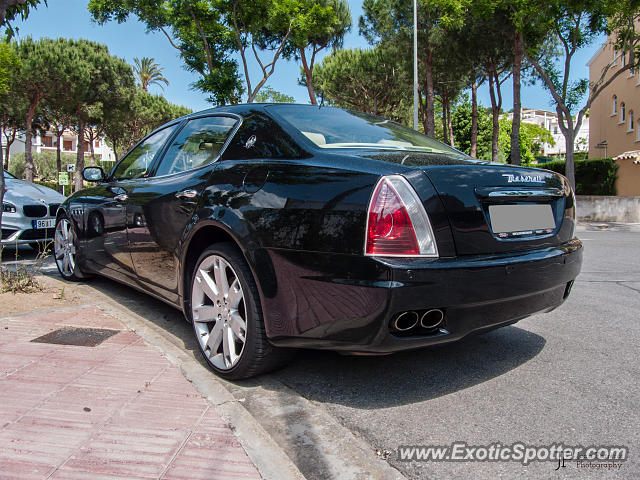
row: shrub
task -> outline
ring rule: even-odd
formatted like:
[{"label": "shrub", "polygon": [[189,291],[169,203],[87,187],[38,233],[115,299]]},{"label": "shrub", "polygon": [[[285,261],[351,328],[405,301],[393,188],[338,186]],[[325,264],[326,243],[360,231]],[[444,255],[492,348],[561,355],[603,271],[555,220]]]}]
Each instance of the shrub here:
[{"label": "shrub", "polygon": [[[575,160],[576,192],[577,195],[616,195],[615,183],[618,166],[614,160],[610,158],[605,158],[601,159]],[[565,161],[551,161],[538,166],[542,168],[554,171],[558,173],[565,174]]]},{"label": "shrub", "polygon": [[57,191],[58,187],[58,186],[57,182],[42,181],[36,180],[35,179],[34,183],[50,188]]},{"label": "shrub", "polygon": [[[45,180],[57,182],[58,175],[57,168],[56,152],[48,151],[37,153],[32,153],[33,157],[35,169],[35,175]],[[19,178],[24,178],[25,172],[25,156],[23,152],[14,154],[10,157],[9,172]],[[76,164],[76,154],[62,153],[61,156],[62,171],[66,171],[66,165],[71,163]],[[86,157],[86,161],[90,162],[89,157]]]}]

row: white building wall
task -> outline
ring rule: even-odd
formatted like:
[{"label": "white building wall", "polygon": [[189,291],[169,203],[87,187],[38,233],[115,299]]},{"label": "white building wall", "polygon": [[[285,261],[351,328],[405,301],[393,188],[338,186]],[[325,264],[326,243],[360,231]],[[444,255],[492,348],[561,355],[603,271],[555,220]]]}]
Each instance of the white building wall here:
[{"label": "white building wall", "polygon": [[[51,132],[47,132],[47,136],[52,136],[51,147],[44,145],[41,135],[37,134],[32,137],[32,152],[39,153],[46,151],[56,152],[57,146],[56,147],[57,137]],[[65,132],[61,137],[61,153],[77,155],[77,144],[78,136],[71,132]],[[115,162],[115,154],[106,142],[104,138],[99,138],[97,148],[94,143],[94,154],[99,155],[102,161],[106,161]],[[24,153],[25,149],[25,135],[19,133],[10,148],[10,156],[19,153]],[[90,156],[90,151],[88,141],[85,144],[86,151],[84,156]],[[6,144],[4,136],[2,136],[1,146]]]}]

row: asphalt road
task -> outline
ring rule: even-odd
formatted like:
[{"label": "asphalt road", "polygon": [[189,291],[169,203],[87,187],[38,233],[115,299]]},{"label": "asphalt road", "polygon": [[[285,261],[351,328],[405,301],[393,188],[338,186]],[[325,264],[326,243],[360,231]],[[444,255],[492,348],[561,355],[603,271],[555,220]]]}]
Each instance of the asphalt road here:
[{"label": "asphalt road", "polygon": [[[302,351],[288,368],[250,381],[225,385],[283,447],[307,478],[365,478],[350,473],[339,458],[351,454],[338,443],[346,428],[370,448],[372,468],[383,460],[375,456],[375,449],[388,450],[388,463],[409,479],[524,478],[640,478],[639,448],[640,444],[640,363],[637,358],[640,341],[640,230],[583,228],[578,232],[585,245],[585,257],[582,271],[567,302],[556,311],[526,319],[516,324],[454,345],[384,357],[345,357],[329,352]],[[574,461],[556,471],[557,462],[536,462],[525,467],[516,462],[402,462],[396,457],[399,445],[448,445],[455,442],[477,445],[524,443],[540,446],[561,443],[565,445],[624,445],[630,447],[630,460],[612,470],[577,465]],[[180,321],[180,314],[162,303],[106,280],[96,279],[89,284],[166,330],[182,348],[196,354],[189,327]],[[19,255],[27,261],[34,256],[24,247]],[[5,251],[3,263],[13,259]]]}]

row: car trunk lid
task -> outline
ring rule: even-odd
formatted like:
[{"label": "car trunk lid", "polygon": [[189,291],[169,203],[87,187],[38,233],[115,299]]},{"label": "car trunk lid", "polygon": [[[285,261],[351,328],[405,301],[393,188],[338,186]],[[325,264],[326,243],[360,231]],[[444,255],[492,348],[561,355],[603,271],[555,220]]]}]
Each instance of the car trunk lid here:
[{"label": "car trunk lid", "polygon": [[[493,164],[475,161],[463,156],[458,157],[401,152],[385,153],[372,158],[411,167],[423,172],[435,189],[444,207],[450,226],[456,253],[460,255],[497,253],[513,251],[522,251],[534,248],[558,245],[572,239],[575,225],[575,201],[566,179],[557,173],[540,169]],[[413,181],[414,187],[425,202],[429,193],[418,182]]]}]

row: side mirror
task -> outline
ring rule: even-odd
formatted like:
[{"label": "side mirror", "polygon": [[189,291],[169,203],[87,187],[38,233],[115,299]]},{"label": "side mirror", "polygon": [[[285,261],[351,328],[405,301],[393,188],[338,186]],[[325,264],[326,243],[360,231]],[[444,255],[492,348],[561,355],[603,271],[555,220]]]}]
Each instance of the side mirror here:
[{"label": "side mirror", "polygon": [[105,174],[101,167],[87,167],[82,170],[82,176],[84,180],[91,182],[101,182],[105,180]]}]

